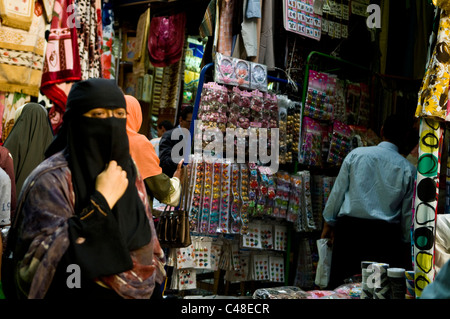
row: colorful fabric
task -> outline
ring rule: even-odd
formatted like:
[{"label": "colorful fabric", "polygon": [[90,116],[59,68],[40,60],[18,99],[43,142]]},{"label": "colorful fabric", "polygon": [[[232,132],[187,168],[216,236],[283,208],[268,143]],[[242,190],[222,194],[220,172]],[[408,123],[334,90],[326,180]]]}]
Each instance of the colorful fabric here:
[{"label": "colorful fabric", "polygon": [[111,1],[103,1],[102,14],[102,46],[101,65],[101,69],[102,77],[108,79],[115,79],[116,58],[114,55],[113,48],[115,35],[114,28],[114,13]]},{"label": "colorful fabric", "polygon": [[2,25],[14,28],[22,29],[28,31],[32,23],[34,13],[35,0],[23,0],[19,1],[15,0],[0,0],[0,16],[2,20]]},{"label": "colorful fabric", "polygon": [[151,19],[148,42],[149,59],[153,66],[158,67],[165,67],[174,64],[180,60],[184,48],[185,40],[186,12],[182,12],[165,17],[167,16],[154,17]]},{"label": "colorful fabric", "polygon": [[417,117],[424,116],[434,116],[450,122],[450,116],[448,99],[448,95],[450,79],[450,56],[449,52],[450,40],[450,17],[448,13],[442,10],[439,25],[439,30],[435,47],[427,66],[426,71],[419,94],[418,103],[415,114]]},{"label": "colorful fabric", "polygon": [[14,125],[15,117],[15,113],[18,108],[29,102],[31,98],[29,95],[20,93],[5,93],[0,100],[0,102],[3,101],[4,109],[2,121],[2,136],[1,141],[5,142]]},{"label": "colorful fabric", "polygon": [[93,1],[89,0],[75,0],[78,15],[80,19],[79,24],[80,28],[77,29],[78,33],[78,46],[81,66],[82,80],[101,77],[100,75],[101,69],[101,47],[102,39],[101,35],[102,31],[101,26],[101,0],[97,0]]},{"label": "colorful fabric", "polygon": [[434,280],[435,274],[435,253],[436,217],[438,205],[439,191],[439,180],[441,161],[441,149],[443,138],[443,132],[440,121],[430,118],[422,118],[420,125],[419,154],[417,168],[416,187],[413,207],[414,211],[412,230],[412,246],[414,261],[415,285],[415,297],[420,299],[423,289]]},{"label": "colorful fabric", "polygon": [[54,7],[55,14],[52,20],[50,30],[47,46],[42,78],[41,85],[41,92],[54,103],[54,107],[63,114],[65,108],[67,97],[63,91],[57,87],[56,83],[79,81],[81,77],[80,60],[78,50],[76,24],[71,21],[69,8],[73,7],[73,0],[56,0]]},{"label": "colorful fabric", "polygon": [[16,92],[23,93],[34,96],[38,96],[41,81],[46,41],[45,39],[46,23],[43,13],[42,5],[36,1],[32,22],[29,31],[10,27],[3,25],[0,28],[0,91],[9,92]]},{"label": "colorful fabric", "polygon": [[[42,0],[43,5],[44,9],[45,17],[46,17],[46,21],[50,23],[53,17],[53,11],[54,5],[56,0]],[[74,6],[73,9],[74,11]]]},{"label": "colorful fabric", "polygon": [[199,28],[199,33],[201,37],[205,37],[212,36],[213,34],[214,27],[216,18],[216,1],[218,0],[211,0],[207,8],[203,19],[201,24]]},{"label": "colorful fabric", "polygon": [[233,31],[232,29],[233,25],[233,21],[234,1],[232,0],[221,0],[220,15],[219,35],[218,44],[218,48],[217,52],[221,53],[227,56],[231,56]]},{"label": "colorful fabric", "polygon": [[448,0],[432,0],[433,5],[434,5],[444,10],[449,11],[450,9],[450,1]]},{"label": "colorful fabric", "polygon": [[131,155],[135,162],[143,179],[161,174],[162,170],[159,165],[160,161],[156,154],[153,146],[146,136],[139,133],[142,123],[142,110],[139,101],[134,97],[130,95],[125,95],[125,98],[127,106],[127,133],[129,141]]}]

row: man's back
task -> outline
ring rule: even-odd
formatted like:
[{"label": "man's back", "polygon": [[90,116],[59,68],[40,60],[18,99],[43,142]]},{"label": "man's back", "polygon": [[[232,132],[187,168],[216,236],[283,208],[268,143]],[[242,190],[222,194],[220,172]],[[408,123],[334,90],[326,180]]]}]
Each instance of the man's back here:
[{"label": "man's back", "polygon": [[416,169],[412,164],[399,154],[395,145],[387,142],[382,142],[378,146],[357,148],[347,155],[343,163],[324,211],[324,219],[333,225],[338,216],[347,216],[368,219],[376,219],[403,224],[405,231],[404,236],[407,236],[407,221],[411,214],[411,207]]}]

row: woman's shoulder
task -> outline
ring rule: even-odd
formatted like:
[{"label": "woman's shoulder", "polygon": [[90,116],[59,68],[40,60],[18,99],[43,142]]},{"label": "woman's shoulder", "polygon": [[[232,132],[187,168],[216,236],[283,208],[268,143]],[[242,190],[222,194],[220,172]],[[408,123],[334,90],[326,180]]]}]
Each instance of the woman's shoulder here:
[{"label": "woman's shoulder", "polygon": [[30,174],[27,178],[23,186],[23,189],[33,185],[37,182],[45,184],[48,184],[49,187],[55,187],[55,177],[60,181],[63,179],[70,179],[70,172],[67,161],[62,151],[55,154],[41,162]]}]

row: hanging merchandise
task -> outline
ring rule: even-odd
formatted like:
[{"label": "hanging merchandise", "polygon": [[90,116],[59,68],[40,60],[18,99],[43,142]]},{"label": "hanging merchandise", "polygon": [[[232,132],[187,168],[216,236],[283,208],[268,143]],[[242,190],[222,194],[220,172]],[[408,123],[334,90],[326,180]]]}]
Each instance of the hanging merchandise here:
[{"label": "hanging merchandise", "polygon": [[307,99],[305,105],[304,115],[312,118],[318,120],[323,120],[328,121],[333,119],[333,106],[330,102],[330,96],[327,92],[328,75],[324,73],[321,73],[311,70],[309,72],[309,81],[308,86]]},{"label": "hanging merchandise", "polygon": [[266,93],[268,89],[267,76],[267,66],[262,64],[252,62],[228,56],[218,52],[215,55],[214,81],[218,83],[240,87],[241,89],[258,90]]},{"label": "hanging merchandise", "polygon": [[333,165],[337,166],[341,165],[345,157],[351,150],[351,141],[352,133],[350,127],[344,123],[338,121],[334,121],[333,125],[332,138],[331,136],[330,146],[327,159],[327,162]]},{"label": "hanging merchandise", "polygon": [[109,1],[102,1],[102,45],[101,68],[101,73],[103,78],[110,79],[116,79],[116,74],[115,70],[116,68],[116,61],[117,57],[114,51],[115,39],[114,22],[115,20],[113,8],[113,4]]},{"label": "hanging merchandise", "polygon": [[424,288],[433,281],[435,276],[434,257],[434,248],[436,221],[437,203],[439,192],[440,152],[443,136],[443,131],[440,121],[430,118],[421,118],[420,127],[419,154],[417,168],[417,172],[415,198],[413,200],[413,212],[412,241],[413,245],[415,292],[416,299],[420,297]]},{"label": "hanging merchandise", "polygon": [[35,9],[35,0],[11,1],[13,0],[2,0],[0,3],[0,14],[2,26],[7,26],[13,28],[29,31],[32,23]]},{"label": "hanging merchandise", "polygon": [[78,24],[79,28],[77,29],[79,54],[81,67],[82,80],[101,77],[101,49],[102,39],[101,12],[102,6],[100,0],[90,1],[92,0],[75,0],[77,10]]},{"label": "hanging merchandise", "polygon": [[[54,103],[52,112],[57,112],[62,115],[65,111],[67,95],[64,90],[57,85],[66,82],[73,82],[81,80],[81,73],[80,58],[78,49],[76,24],[70,19],[69,12],[69,8],[73,7],[74,0],[56,0],[54,6],[54,12],[56,13],[53,17],[50,28],[47,45],[40,90],[49,99]],[[56,132],[62,122],[62,118],[61,121],[52,127]]]},{"label": "hanging merchandise", "polygon": [[314,0],[283,0],[283,18],[284,26],[286,30],[310,38],[320,41],[321,37],[321,33],[322,27],[321,25],[322,21],[322,17],[314,13]]},{"label": "hanging merchandise", "polygon": [[301,164],[318,167],[322,166],[322,128],[318,122],[313,119],[308,117],[304,117],[303,122],[303,133],[299,161]]},{"label": "hanging merchandise", "polygon": [[182,54],[185,38],[186,12],[181,12],[176,14],[165,16],[154,17],[151,19],[148,42],[149,58],[153,66],[158,67],[165,67],[175,63],[180,60]]},{"label": "hanging merchandise", "polygon": [[[49,26],[46,21],[41,3],[30,0],[22,3],[26,5],[34,4],[34,9],[32,12],[32,18],[30,27],[26,30],[9,27],[5,25],[1,25],[2,35],[0,42],[0,92],[14,92],[21,93],[37,97],[39,95],[39,91],[42,75],[46,43],[45,34],[46,30]],[[7,12],[2,10],[2,13]]]},{"label": "hanging merchandise", "polygon": [[196,269],[210,270],[212,266],[211,263],[212,254],[211,256],[212,239],[211,238],[201,237],[194,237],[193,240],[194,252],[196,263]]},{"label": "hanging merchandise", "polygon": [[17,119],[16,116],[16,111],[21,107],[27,103],[31,101],[31,97],[29,95],[20,93],[5,93],[0,95],[0,101],[2,104],[3,109],[2,128],[2,132],[1,141],[5,142],[11,131]]},{"label": "hanging merchandise", "polygon": [[441,10],[439,25],[439,29],[435,46],[431,57],[426,68],[426,72],[424,76],[419,94],[418,103],[415,115],[418,117],[423,116],[434,116],[448,121],[450,120],[448,111],[449,105],[448,101],[449,99],[448,94],[450,78],[449,70],[450,56],[447,49],[450,44],[450,36],[448,32],[450,25],[450,17],[448,11]]}]

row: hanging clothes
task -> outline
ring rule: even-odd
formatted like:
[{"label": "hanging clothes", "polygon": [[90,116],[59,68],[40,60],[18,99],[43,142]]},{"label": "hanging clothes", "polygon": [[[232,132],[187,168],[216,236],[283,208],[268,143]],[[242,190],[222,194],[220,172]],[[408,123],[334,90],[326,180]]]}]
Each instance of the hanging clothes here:
[{"label": "hanging clothes", "polygon": [[27,31],[29,31],[33,19],[35,3],[35,0],[29,0],[15,1],[13,6],[11,0],[0,0],[0,16],[2,21],[2,25]]},{"label": "hanging clothes", "polygon": [[[69,9],[73,6],[73,0],[56,0],[54,7],[55,14],[52,20],[48,40],[41,84],[41,92],[53,102],[53,107],[52,114],[55,112],[64,113],[67,99],[67,94],[56,84],[67,82],[72,82],[81,80],[81,71],[77,40],[76,22],[70,18],[71,14]],[[53,130],[57,130],[57,125]]]},{"label": "hanging clothes", "polygon": [[151,20],[148,42],[149,58],[153,66],[158,67],[165,67],[175,63],[180,60],[182,53],[185,41],[186,12],[181,12],[167,16],[153,17]]},{"label": "hanging clothes", "polygon": [[199,33],[201,37],[208,37],[213,35],[216,16],[216,1],[218,0],[211,0],[205,12],[203,19],[199,28]]},{"label": "hanging clothes", "polygon": [[3,109],[4,107],[2,122],[2,136],[1,141],[5,142],[11,131],[14,125],[15,119],[15,113],[18,108],[29,102],[31,98],[29,95],[20,93],[11,93],[7,92],[0,94],[0,103],[3,102]]},{"label": "hanging clothes", "polygon": [[75,0],[75,2],[79,19],[78,38],[78,45],[80,60],[82,80],[101,77],[101,41],[102,37],[101,18],[101,0],[97,0],[93,1],[89,0]]},{"label": "hanging clothes", "polygon": [[101,69],[102,77],[108,79],[114,79],[116,76],[115,72],[116,64],[116,57],[114,56],[113,47],[115,35],[114,28],[114,13],[112,3],[109,1],[103,1],[102,14],[102,48],[101,65]]},{"label": "hanging clothes", "polygon": [[133,65],[133,72],[135,75],[144,76],[147,72],[145,71],[149,68],[146,65],[146,55],[148,35],[149,30],[150,26],[150,8],[148,8],[140,17],[138,21],[136,33],[136,48]]},{"label": "hanging clothes", "polygon": [[268,70],[274,70],[275,66],[274,44],[273,39],[273,16],[274,0],[263,0],[262,7],[262,15],[261,38],[259,46],[259,52],[258,63],[263,64],[267,66]]},{"label": "hanging clothes", "polygon": [[218,52],[226,56],[231,56],[232,44],[232,35],[233,29],[232,31],[233,22],[234,0],[221,0],[219,27],[218,44],[217,52]]},{"label": "hanging clothes", "polygon": [[449,68],[450,64],[450,16],[446,11],[442,10],[436,44],[434,48],[432,56],[427,66],[427,70],[423,79],[421,88],[419,92],[419,97],[415,115],[418,117],[423,116],[434,116],[449,121],[450,117],[448,110],[448,94],[450,79]]},{"label": "hanging clothes", "polygon": [[3,25],[0,28],[0,91],[7,92],[19,92],[38,97],[42,73],[46,43],[45,34],[47,25],[40,2],[36,2],[34,8],[32,22],[28,30],[13,28]]}]

